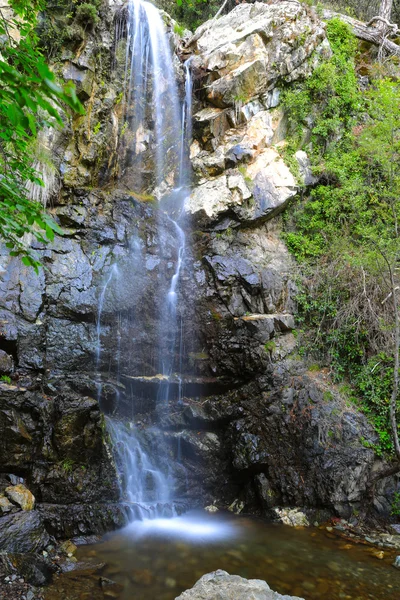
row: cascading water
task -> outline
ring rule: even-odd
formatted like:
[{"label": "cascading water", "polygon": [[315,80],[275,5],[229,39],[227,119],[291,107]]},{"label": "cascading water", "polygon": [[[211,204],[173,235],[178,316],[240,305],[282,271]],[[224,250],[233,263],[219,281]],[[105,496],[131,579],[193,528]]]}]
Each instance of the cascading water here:
[{"label": "cascading water", "polygon": [[[158,402],[165,406],[169,404],[171,382],[178,383],[178,401],[182,398],[181,368],[183,347],[183,320],[179,310],[179,285],[185,260],[186,242],[183,221],[183,205],[190,186],[189,148],[191,137],[191,106],[192,84],[189,60],[184,67],[186,78],[184,102],[179,101],[177,82],[170,45],[160,13],[151,3],[141,0],[130,0],[117,19],[116,41],[125,43],[124,53],[123,90],[125,128],[131,132],[129,142],[122,142],[121,155],[121,173],[135,191],[147,188],[144,176],[151,177],[154,195],[159,201],[159,216],[157,230],[161,252],[165,251],[166,240],[174,240],[176,254],[163,275],[167,291],[159,313],[158,356],[159,389],[156,394]],[[173,478],[171,465],[162,445],[159,431],[112,415],[106,418],[121,481],[121,494],[133,507],[132,518],[171,516],[171,493]],[[112,269],[99,298],[98,326],[98,349],[96,359],[97,371],[100,363],[101,317],[106,291],[115,278]],[[143,159],[149,147],[153,149],[150,169]],[[132,380],[138,374],[132,373]]]}]

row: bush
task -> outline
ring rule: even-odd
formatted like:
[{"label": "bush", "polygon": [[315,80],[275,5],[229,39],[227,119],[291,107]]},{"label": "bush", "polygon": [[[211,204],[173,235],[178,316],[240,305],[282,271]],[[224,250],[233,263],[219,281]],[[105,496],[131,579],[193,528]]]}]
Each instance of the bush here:
[{"label": "bush", "polygon": [[299,261],[301,273],[297,298],[301,325],[305,332],[303,343],[305,352],[329,365],[334,381],[346,381],[352,391],[352,398],[368,417],[379,436],[379,442],[375,449],[378,454],[394,454],[389,416],[389,407],[393,384],[395,347],[393,334],[395,318],[391,297],[390,268],[400,286],[397,267],[400,252],[397,224],[400,214],[400,85],[389,78],[377,81],[366,91],[358,90],[355,65],[356,43],[346,24],[334,19],[328,23],[327,32],[333,52],[332,58],[320,65],[309,79],[295,89],[289,89],[283,93],[284,105],[289,114],[291,138],[288,151],[292,156],[299,147],[305,147],[310,156],[315,174],[320,175],[319,183],[285,217],[285,240],[289,249]]},{"label": "bush", "polygon": [[76,20],[84,26],[93,27],[98,23],[99,19],[98,13],[98,9],[96,5],[91,3],[83,3],[78,6],[76,10]]}]

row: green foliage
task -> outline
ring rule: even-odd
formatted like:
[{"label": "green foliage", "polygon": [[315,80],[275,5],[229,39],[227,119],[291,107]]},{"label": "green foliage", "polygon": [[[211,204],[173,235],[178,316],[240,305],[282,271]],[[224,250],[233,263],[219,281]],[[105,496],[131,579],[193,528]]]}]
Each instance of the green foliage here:
[{"label": "green foliage", "polygon": [[65,473],[71,473],[73,469],[74,464],[75,464],[74,460],[70,459],[65,459],[62,463],[61,465]]},{"label": "green foliage", "polygon": [[43,52],[49,58],[60,58],[61,51],[64,46],[75,47],[79,45],[85,38],[88,30],[92,30],[99,22],[99,10],[103,0],[91,0],[89,3],[82,0],[59,0],[56,2],[47,2],[42,13],[37,27],[39,38],[39,44]]},{"label": "green foliage", "polygon": [[393,359],[382,353],[382,354],[370,358],[365,365],[360,366],[353,378],[354,384],[354,390],[357,396],[357,402],[362,410],[368,417],[379,436],[379,442],[374,449],[379,456],[392,452],[392,437],[390,432],[389,411],[389,403],[392,389],[393,375]]},{"label": "green foliage", "polygon": [[332,19],[327,25],[327,35],[333,51],[332,58],[321,63],[304,83],[289,88],[283,91],[282,98],[283,106],[287,112],[292,142],[297,148],[301,147],[305,141],[305,130],[312,122],[312,129],[311,140],[314,154],[319,157],[324,153],[329,143],[335,139],[342,128],[347,130],[351,127],[355,114],[360,110],[360,98],[357,88],[357,80],[354,65],[356,46],[355,39],[348,25],[337,19]]},{"label": "green foliage", "polygon": [[173,3],[172,5],[167,7],[172,16],[191,30],[195,29],[203,23],[214,16],[221,6],[220,0],[176,0],[175,7]]},{"label": "green foliage", "polygon": [[[39,263],[27,246],[23,236],[30,233],[41,243],[54,239],[54,232],[63,233],[58,226],[43,209],[39,203],[31,201],[27,195],[26,186],[29,181],[43,186],[38,175],[32,167],[32,139],[37,137],[38,129],[45,125],[49,126],[62,125],[61,113],[65,104],[76,111],[83,112],[72,85],[60,86],[44,60],[37,46],[37,39],[35,31],[37,10],[44,8],[41,0],[32,3],[25,0],[14,0],[10,4],[17,16],[7,20],[2,12],[0,16],[0,35],[3,41],[1,49],[0,76],[2,83],[0,90],[0,167],[2,174],[0,181],[0,234],[10,251],[11,255],[20,255],[24,264],[38,269]],[[12,30],[18,30],[21,36],[20,41],[15,41],[12,36]]]},{"label": "green foliage", "polygon": [[177,23],[175,23],[174,28],[174,33],[175,33],[180,37],[184,36],[185,28],[184,26]]},{"label": "green foliage", "polygon": [[10,377],[6,375],[2,375],[0,378],[0,381],[5,382],[3,383],[11,384],[11,379]]},{"label": "green foliage", "polygon": [[276,349],[276,344],[274,340],[269,340],[264,346],[265,351],[268,353],[273,353]]},{"label": "green foliage", "polygon": [[85,26],[93,27],[99,22],[98,9],[95,4],[86,2],[79,5],[76,10],[76,18],[77,22]]},{"label": "green foliage", "polygon": [[391,514],[394,516],[400,516],[400,492],[395,492],[393,496],[393,498],[391,510]]},{"label": "green foliage", "polygon": [[[347,381],[351,391],[351,397],[368,417],[379,435],[379,442],[374,451],[381,455],[393,453],[393,449],[389,418],[389,405],[393,382],[394,348],[393,342],[394,311],[390,300],[389,269],[396,273],[400,252],[398,225],[400,214],[400,86],[396,80],[383,79],[376,81],[366,93],[358,90],[354,62],[356,47],[354,38],[346,25],[335,19],[329,22],[327,31],[333,52],[332,58],[318,67],[307,81],[295,91],[287,90],[283,95],[285,106],[289,113],[292,140],[287,151],[292,153],[304,146],[311,157],[314,173],[320,176],[318,185],[294,206],[286,219],[285,241],[301,266],[302,274],[298,283],[298,301],[301,325],[307,333],[303,336],[304,352],[322,358],[328,364],[335,381]],[[312,124],[312,132],[307,131]]]}]

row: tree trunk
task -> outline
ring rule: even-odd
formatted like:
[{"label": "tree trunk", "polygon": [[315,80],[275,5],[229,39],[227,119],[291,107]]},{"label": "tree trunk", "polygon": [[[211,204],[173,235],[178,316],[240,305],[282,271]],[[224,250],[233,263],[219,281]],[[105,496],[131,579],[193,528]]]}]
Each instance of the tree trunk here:
[{"label": "tree trunk", "polygon": [[[379,27],[369,27],[363,22],[339,13],[328,10],[323,10],[323,19],[328,20],[334,18],[338,18],[350,25],[353,31],[354,35],[358,38],[382,47],[388,54],[400,57],[400,46],[389,40],[385,39]],[[383,0],[384,3],[391,3],[391,0]]]},{"label": "tree trunk", "polygon": [[395,338],[394,347],[394,366],[393,387],[390,405],[390,418],[395,450],[397,459],[400,461],[400,445],[398,431],[396,411],[397,413],[397,402],[399,386],[399,357],[400,335],[400,323],[398,306],[396,294],[396,288],[394,278],[394,271],[392,267],[389,269],[390,273],[390,278],[392,290],[392,297],[395,320],[395,329],[394,334]]},{"label": "tree trunk", "polygon": [[391,14],[392,10],[393,0],[381,0],[380,8],[379,12],[379,16],[388,21],[390,21]]}]

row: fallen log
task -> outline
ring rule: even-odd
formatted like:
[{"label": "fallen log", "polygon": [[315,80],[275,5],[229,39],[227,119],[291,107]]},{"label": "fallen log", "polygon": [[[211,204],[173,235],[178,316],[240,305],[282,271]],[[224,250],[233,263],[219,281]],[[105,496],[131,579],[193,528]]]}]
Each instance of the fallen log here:
[{"label": "fallen log", "polygon": [[[324,9],[322,17],[325,20],[329,20],[333,18],[339,18],[343,21],[349,24],[352,29],[354,34],[357,38],[374,44],[382,48],[386,52],[391,55],[394,55],[400,57],[400,46],[396,44],[392,41],[386,38],[384,33],[381,28],[373,27],[349,16],[326,9]],[[375,21],[376,19],[371,20]]]}]

